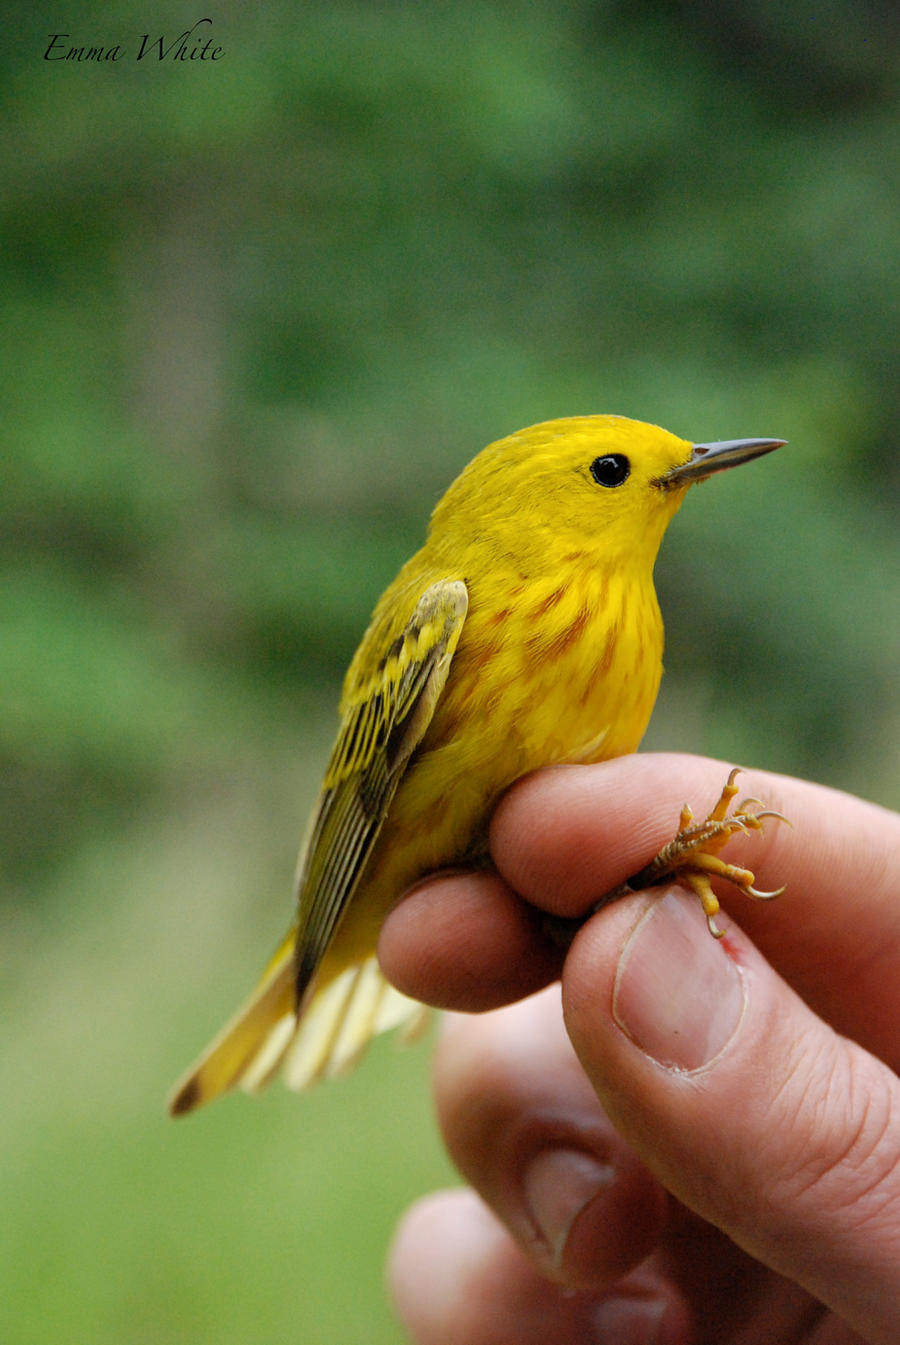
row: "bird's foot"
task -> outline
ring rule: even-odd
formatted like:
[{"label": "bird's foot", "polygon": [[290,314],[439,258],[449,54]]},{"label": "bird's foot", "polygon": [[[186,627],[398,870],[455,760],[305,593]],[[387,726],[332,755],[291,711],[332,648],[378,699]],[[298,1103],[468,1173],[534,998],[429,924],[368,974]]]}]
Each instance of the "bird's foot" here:
[{"label": "bird's foot", "polygon": [[767,901],[782,894],[784,887],[771,891],[761,891],[755,887],[755,877],[752,871],[724,862],[717,853],[735,833],[763,832],[766,818],[790,823],[782,814],[766,807],[761,800],[751,797],[743,799],[729,816],[728,810],[738,791],[735,780],[741,768],[733,768],[717,802],[704,821],[696,823],[690,806],[685,804],[681,811],[677,834],[646,867],[627,881],[626,887],[635,892],[674,879],[687,885],[699,898],[711,933],[718,939],[724,934],[714,919],[721,907],[710,882],[712,877],[724,879],[748,896]]}]

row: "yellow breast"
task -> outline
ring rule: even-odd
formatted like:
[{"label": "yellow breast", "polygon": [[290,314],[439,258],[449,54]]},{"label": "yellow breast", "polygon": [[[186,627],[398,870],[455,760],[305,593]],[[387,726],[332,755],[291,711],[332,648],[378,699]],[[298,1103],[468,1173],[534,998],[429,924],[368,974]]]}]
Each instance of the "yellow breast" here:
[{"label": "yellow breast", "polygon": [[550,764],[593,762],[635,751],[647,726],[662,676],[662,623],[652,583],[568,561],[565,577],[513,582],[501,574],[471,583],[469,612],[434,719],[399,788],[350,913],[339,932],[334,951],[342,962],[357,948],[369,951],[385,913],[409,885],[429,871],[472,859],[485,850],[488,821],[500,795],[520,776]]}]

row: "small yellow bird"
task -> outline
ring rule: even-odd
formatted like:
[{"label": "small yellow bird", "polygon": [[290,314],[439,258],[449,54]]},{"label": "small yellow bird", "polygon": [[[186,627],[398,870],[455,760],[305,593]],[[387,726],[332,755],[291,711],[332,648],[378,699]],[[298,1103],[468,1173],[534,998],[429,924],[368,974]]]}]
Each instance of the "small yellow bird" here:
[{"label": "small yellow bird", "polygon": [[[377,1032],[419,1019],[424,1009],[389,986],[378,970],[374,952],[382,919],[405,890],[431,870],[484,860],[489,819],[501,794],[519,777],[550,764],[596,762],[636,751],[652,711],[662,672],[663,628],[651,574],[664,531],[692,483],[781,447],[782,439],[753,439],[694,444],[653,426],[608,414],[554,420],[527,428],[485,448],[464,470],[435,508],[427,539],[382,596],[344,681],[340,728],[298,865],[296,919],[250,999],[173,1091],[169,1110],[182,1115],[238,1085],[253,1093],[282,1068],[288,1086],[299,1088],[350,1066]],[[760,824],[746,804],[723,823],[734,785],[729,779],[694,876],[711,924],[716,905],[705,875],[720,872],[750,892],[754,875],[722,864],[712,853],[732,831]]]}]

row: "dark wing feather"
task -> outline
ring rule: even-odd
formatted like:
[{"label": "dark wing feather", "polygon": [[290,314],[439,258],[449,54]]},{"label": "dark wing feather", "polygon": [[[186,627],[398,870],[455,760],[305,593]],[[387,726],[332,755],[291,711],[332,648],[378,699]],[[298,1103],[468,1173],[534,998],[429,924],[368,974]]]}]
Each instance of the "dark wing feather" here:
[{"label": "dark wing feather", "polygon": [[298,878],[298,922],[296,944],[296,986],[299,1005],[349,903],[387,815],[389,806],[410,758],[425,733],[446,679],[468,606],[467,589],[461,581],[444,580],[424,590],[403,632],[394,640],[372,677],[359,686],[346,711],[327,771]]}]

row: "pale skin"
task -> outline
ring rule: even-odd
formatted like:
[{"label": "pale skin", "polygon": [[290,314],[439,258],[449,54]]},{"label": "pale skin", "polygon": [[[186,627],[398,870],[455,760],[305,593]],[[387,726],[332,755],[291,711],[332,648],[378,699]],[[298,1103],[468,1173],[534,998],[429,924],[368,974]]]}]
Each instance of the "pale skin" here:
[{"label": "pale skin", "polygon": [[415,1345],[559,1345],[570,1341],[652,1345],[896,1345],[900,1332],[900,816],[840,793],[785,777],[747,770],[740,785],[792,820],[728,842],[726,859],[752,869],[761,888],[788,887],[775,902],[756,902],[722,887],[724,940],[710,939],[697,897],[676,887],[629,896],[589,918],[567,953],[548,940],[540,912],[581,917],[670,839],[686,799],[700,817],[717,799],[729,765],[688,756],[642,754],[597,765],[550,769],[515,785],[496,811],[489,840],[498,873],[444,875],[423,884],[387,918],[378,948],[383,968],[398,987],[435,1005],[478,1013],[451,1016],[436,1051],[435,1080],[438,1115],[449,1152],[470,1187],[428,1196],[405,1215],[391,1252],[390,1282],[401,1319]]}]

